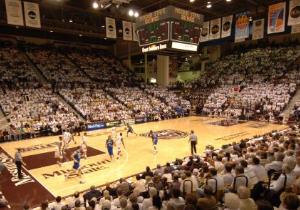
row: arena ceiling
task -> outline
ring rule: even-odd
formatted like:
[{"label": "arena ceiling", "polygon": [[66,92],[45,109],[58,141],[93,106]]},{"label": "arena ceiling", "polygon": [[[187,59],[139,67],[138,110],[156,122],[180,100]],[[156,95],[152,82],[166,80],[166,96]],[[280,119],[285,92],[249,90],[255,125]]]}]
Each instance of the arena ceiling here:
[{"label": "arena ceiling", "polygon": [[[130,0],[130,4],[123,4],[117,11],[113,6],[108,8],[105,10],[99,10],[99,13],[105,14],[109,14],[118,18],[122,17],[127,15],[126,9],[131,8],[135,9],[142,14],[148,13],[164,7],[168,5],[171,5],[199,13],[203,14],[206,20],[210,20],[210,19],[236,13],[242,11],[249,10],[254,17],[265,12],[268,4],[276,2],[276,0],[231,0],[231,2],[226,2],[226,0],[209,0],[212,4],[212,8],[207,8],[207,0],[196,0],[192,3],[190,3],[190,0]],[[95,0],[66,0],[66,4],[70,6],[87,10],[92,10],[91,4]]]}]

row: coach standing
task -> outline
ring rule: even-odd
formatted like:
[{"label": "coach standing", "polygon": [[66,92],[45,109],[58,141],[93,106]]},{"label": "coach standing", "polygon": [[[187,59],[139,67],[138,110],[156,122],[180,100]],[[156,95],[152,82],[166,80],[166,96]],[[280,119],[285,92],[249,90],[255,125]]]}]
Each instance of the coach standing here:
[{"label": "coach standing", "polygon": [[193,156],[195,152],[196,155],[197,151],[196,149],[197,141],[197,136],[195,135],[193,130],[192,129],[190,135],[189,139],[191,146],[191,153]]},{"label": "coach standing", "polygon": [[22,150],[18,149],[17,150],[15,154],[15,158],[14,160],[17,168],[18,178],[21,179],[23,178],[22,171],[21,172],[22,166],[23,163],[25,165],[22,158],[21,151]]}]

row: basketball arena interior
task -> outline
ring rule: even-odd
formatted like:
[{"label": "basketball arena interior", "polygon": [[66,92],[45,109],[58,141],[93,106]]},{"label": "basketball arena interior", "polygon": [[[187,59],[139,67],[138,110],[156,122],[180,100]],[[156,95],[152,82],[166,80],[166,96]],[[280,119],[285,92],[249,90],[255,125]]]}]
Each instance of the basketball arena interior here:
[{"label": "basketball arena interior", "polygon": [[300,0],[0,0],[0,210],[15,210],[300,210],[300,88]]}]

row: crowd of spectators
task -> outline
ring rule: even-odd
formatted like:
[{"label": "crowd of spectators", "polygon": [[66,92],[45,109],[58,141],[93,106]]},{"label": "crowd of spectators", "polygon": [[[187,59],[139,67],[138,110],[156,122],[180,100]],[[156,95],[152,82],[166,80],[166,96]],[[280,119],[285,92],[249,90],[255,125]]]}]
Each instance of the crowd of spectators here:
[{"label": "crowd of spectators", "polygon": [[116,100],[115,100],[105,92],[101,89],[88,88],[88,87],[83,88],[79,87],[71,90],[69,89],[61,89],[60,92],[68,101],[72,103],[79,112],[85,117],[88,122],[100,121],[104,122],[118,120],[122,120],[131,119],[132,111],[127,109],[127,108]]},{"label": "crowd of spectators", "polygon": [[[300,48],[297,46],[278,46],[274,47],[257,48],[239,51],[237,50],[230,54],[222,57],[214,62],[207,64],[206,69],[201,72],[202,77],[184,85],[184,89],[188,91],[192,98],[200,100],[192,100],[192,106],[202,113],[217,116],[225,116],[230,115],[236,117],[262,119],[279,119],[284,108],[293,96],[300,81],[300,79],[298,59],[300,55]],[[200,91],[203,90],[211,90],[211,94],[208,97]],[[207,99],[204,104],[201,98]]]},{"label": "crowd of spectators", "polygon": [[191,108],[191,106],[190,101],[186,100],[182,97],[172,91],[171,91],[166,88],[159,87],[155,86],[151,85],[153,86],[147,86],[145,89],[146,93],[147,93],[154,96],[155,97],[160,99],[168,105],[172,107],[174,109],[182,109],[183,112],[188,112]]},{"label": "crowd of spectators", "polygon": [[72,61],[78,65],[88,76],[94,80],[114,87],[127,86],[132,86],[138,84],[138,77],[131,71],[125,68],[118,60],[113,57],[103,55],[92,50],[82,50],[79,52],[73,51],[68,54]]},{"label": "crowd of spectators", "polygon": [[[0,140],[16,140],[43,135],[57,134],[63,129],[72,129],[80,124],[98,121],[108,122],[118,120],[124,120],[144,117],[146,121],[166,119],[186,115],[190,108],[189,102],[183,99],[167,89],[156,89],[155,94],[139,87],[140,83],[134,72],[127,69],[115,58],[91,49],[66,49],[56,46],[41,46],[27,45],[17,46],[11,43],[1,43],[0,62],[1,87],[0,110],[8,120],[8,128],[0,130]],[[79,119],[78,115],[84,117],[84,123]]]},{"label": "crowd of spectators", "polygon": [[203,155],[196,155],[176,160],[163,166],[159,165],[154,170],[147,167],[145,171],[133,177],[115,182],[99,188],[93,186],[87,191],[83,193],[76,192],[73,196],[62,199],[59,195],[53,203],[44,202],[34,210],[44,209],[105,210],[121,209],[132,210],[244,210],[297,210],[300,206],[300,157],[299,126],[292,126],[284,131],[276,131],[250,139],[243,140],[239,143],[233,143],[217,149],[208,146]]},{"label": "crowd of spectators", "polygon": [[241,86],[232,85],[228,85],[221,88],[216,89],[214,93],[209,96],[203,109],[204,113],[215,116],[227,116],[229,115],[237,118],[241,117],[252,118],[262,117],[266,120],[273,120],[277,119],[282,116],[282,112],[293,96],[296,90],[296,83],[283,83],[275,85],[272,83],[265,82],[267,83],[261,83],[245,85],[240,91]]},{"label": "crowd of spectators", "polygon": [[91,81],[82,72],[78,70],[74,64],[69,60],[67,58],[64,54],[59,52],[59,49],[55,49],[53,46],[51,49],[36,47],[34,48],[28,48],[27,53],[31,59],[35,64],[42,72],[45,77],[52,83],[73,83],[78,82],[82,83]]},{"label": "crowd of spectators", "polygon": [[0,103],[5,115],[9,120],[10,127],[9,130],[4,130],[5,136],[3,136],[4,140],[18,140],[22,138],[22,136],[31,137],[40,132],[44,132],[57,134],[61,129],[65,129],[75,123],[79,123],[79,120],[76,114],[71,111],[52,91],[50,88],[43,87],[39,88],[14,89],[12,90],[7,89],[5,93],[1,92]]},{"label": "crowd of spectators", "polygon": [[16,48],[12,48],[2,43],[3,46],[1,46],[0,53],[0,78],[1,86],[3,87],[7,87],[12,88],[12,87],[24,85],[24,83],[31,83],[29,84],[34,85],[38,84],[38,79],[36,74],[35,73],[33,68],[23,54]]},{"label": "crowd of spectators", "polygon": [[141,89],[137,87],[124,87],[120,88],[107,88],[106,90],[116,97],[116,99],[120,101],[124,104],[130,109],[133,110],[135,117],[140,118],[144,118],[156,120],[167,119],[172,117],[176,115],[176,111],[171,108],[171,106],[167,105],[157,98],[148,94]]}]

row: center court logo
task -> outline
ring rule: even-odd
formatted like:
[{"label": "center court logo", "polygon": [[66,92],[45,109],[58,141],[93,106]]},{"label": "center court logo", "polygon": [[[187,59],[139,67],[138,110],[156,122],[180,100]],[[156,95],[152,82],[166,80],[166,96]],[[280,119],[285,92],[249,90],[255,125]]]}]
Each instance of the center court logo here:
[{"label": "center court logo", "polygon": [[[184,138],[188,136],[188,133],[186,132],[181,131],[177,130],[169,129],[164,130],[154,131],[154,132],[158,134],[158,138],[161,139],[177,139]],[[141,136],[147,137],[149,136],[149,132],[141,134]]]}]

